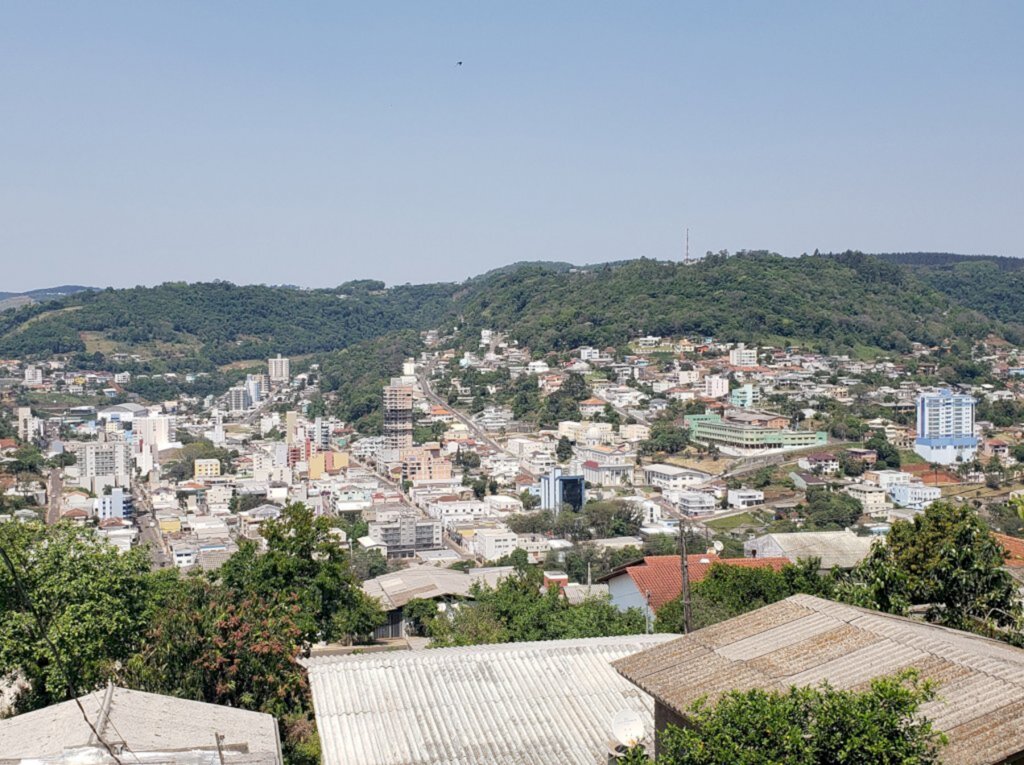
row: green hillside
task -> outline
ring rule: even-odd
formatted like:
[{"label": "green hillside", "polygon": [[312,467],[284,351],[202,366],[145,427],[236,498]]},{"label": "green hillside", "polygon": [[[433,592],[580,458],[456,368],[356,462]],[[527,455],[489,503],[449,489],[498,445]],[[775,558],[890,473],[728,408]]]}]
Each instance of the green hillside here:
[{"label": "green hillside", "polygon": [[87,340],[104,353],[117,351],[196,355],[220,364],[243,359],[259,359],[278,352],[295,355],[334,350],[396,330],[428,327],[447,309],[455,285],[400,286],[385,290],[382,282],[360,281],[325,290],[303,290],[287,287],[237,286],[224,282],[188,284],[170,283],[150,288],[145,287],[84,293],[0,314],[0,355],[19,356],[93,351]]},{"label": "green hillside", "polygon": [[480,328],[500,329],[537,351],[572,348],[580,345],[619,346],[639,334],[671,335],[689,333],[771,344],[801,344],[834,352],[868,347],[903,352],[914,341],[932,344],[951,338],[978,339],[994,331],[1016,342],[1024,336],[1024,272],[996,259],[921,255],[876,257],[855,253],[787,258],[765,252],[713,255],[693,264],[640,260],[578,268],[565,263],[515,264],[458,284],[405,285],[385,289],[383,283],[365,280],[330,289],[305,290],[290,287],[240,286],[219,282],[86,292],[0,314],[0,356],[25,356],[72,352],[107,355],[123,350],[159,359],[187,358],[220,364],[281,354],[323,354],[396,332],[458,327],[467,341]]},{"label": "green hillside", "polygon": [[470,327],[507,328],[515,338],[537,350],[569,348],[584,344],[618,345],[639,334],[673,335],[683,333],[714,335],[727,340],[804,343],[830,350],[867,346],[897,350],[908,350],[910,342],[936,343],[948,337],[979,338],[993,330],[1014,331],[961,304],[918,278],[913,270],[860,254],[787,258],[767,253],[745,253],[733,256],[715,255],[689,265],[638,259],[612,268],[594,267],[570,273],[526,266],[514,272],[499,274],[459,294],[456,301],[463,321]]}]

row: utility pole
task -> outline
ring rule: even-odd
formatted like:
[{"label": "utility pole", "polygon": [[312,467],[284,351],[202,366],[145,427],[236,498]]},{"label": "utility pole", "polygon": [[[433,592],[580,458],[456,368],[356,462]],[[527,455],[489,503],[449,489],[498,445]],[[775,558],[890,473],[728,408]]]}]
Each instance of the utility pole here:
[{"label": "utility pole", "polygon": [[686,543],[686,537],[688,529],[688,525],[681,522],[679,527],[680,541],[681,569],[681,596],[683,608],[683,634],[689,634],[691,630],[691,610],[690,587],[688,571],[688,563]]}]

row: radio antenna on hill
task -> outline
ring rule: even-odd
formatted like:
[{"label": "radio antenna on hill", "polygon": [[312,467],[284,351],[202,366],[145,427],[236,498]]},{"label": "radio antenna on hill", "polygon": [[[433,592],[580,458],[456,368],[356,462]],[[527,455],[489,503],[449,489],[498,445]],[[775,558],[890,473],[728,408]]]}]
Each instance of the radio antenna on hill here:
[{"label": "radio antenna on hill", "polygon": [[685,248],[684,263],[688,264],[690,261],[689,235],[689,228],[687,227],[685,231]]}]

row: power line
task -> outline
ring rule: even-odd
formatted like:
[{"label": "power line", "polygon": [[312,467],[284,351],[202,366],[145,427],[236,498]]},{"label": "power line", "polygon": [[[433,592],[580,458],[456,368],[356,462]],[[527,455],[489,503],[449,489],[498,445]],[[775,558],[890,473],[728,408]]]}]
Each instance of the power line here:
[{"label": "power line", "polygon": [[125,765],[112,748],[101,735],[89,717],[80,700],[71,680],[71,676],[61,653],[50,639],[43,627],[42,620],[25,589],[14,565],[6,550],[0,545],[0,556],[3,560],[11,575],[19,596],[32,616],[40,638],[46,643],[65,678],[70,699],[74,701],[80,712],[84,721],[88,726],[95,737],[104,747],[118,765]]}]

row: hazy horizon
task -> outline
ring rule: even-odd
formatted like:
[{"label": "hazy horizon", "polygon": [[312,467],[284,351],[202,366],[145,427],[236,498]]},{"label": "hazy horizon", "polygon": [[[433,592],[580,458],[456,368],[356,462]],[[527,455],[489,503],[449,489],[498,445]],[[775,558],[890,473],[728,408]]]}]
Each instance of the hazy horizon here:
[{"label": "hazy horizon", "polygon": [[814,251],[929,251],[1024,256],[1024,155],[1019,151],[1024,55],[1015,37],[1024,20],[1024,6],[1010,2],[971,4],[945,1],[921,5],[734,2],[720,5],[573,3],[485,7],[478,4],[345,6],[330,3],[249,5],[8,3],[0,9],[3,181],[0,185],[0,249],[6,265],[0,291],[19,292],[63,284],[115,287],[215,280],[317,287],[368,277],[391,284],[458,281],[516,261],[546,260],[588,264],[637,258],[681,259],[687,227],[693,256],[716,250],[767,249],[791,256]]}]

